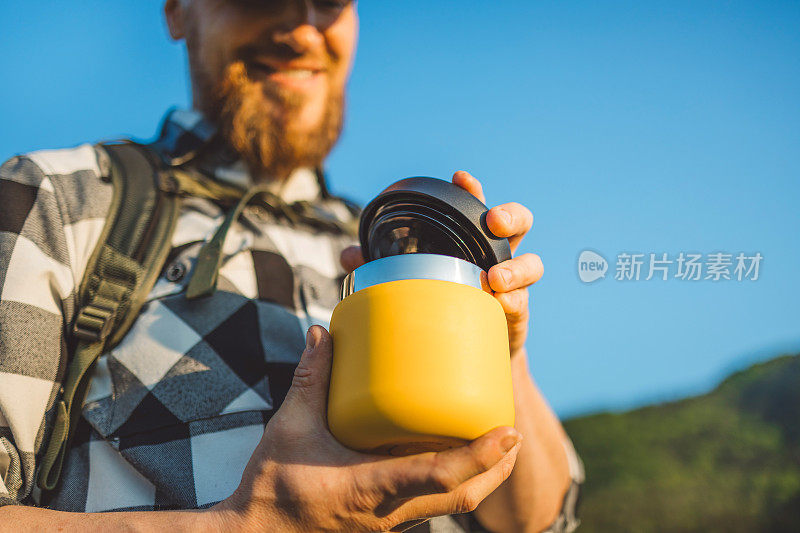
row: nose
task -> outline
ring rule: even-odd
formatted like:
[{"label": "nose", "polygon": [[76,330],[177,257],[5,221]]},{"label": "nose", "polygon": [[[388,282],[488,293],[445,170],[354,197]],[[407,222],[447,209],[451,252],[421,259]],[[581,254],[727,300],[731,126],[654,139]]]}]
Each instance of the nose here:
[{"label": "nose", "polygon": [[317,47],[323,44],[323,36],[320,30],[320,17],[314,5],[313,0],[290,0],[287,4],[285,12],[284,21],[280,30],[274,33],[275,42],[288,45],[296,52],[300,53]]}]

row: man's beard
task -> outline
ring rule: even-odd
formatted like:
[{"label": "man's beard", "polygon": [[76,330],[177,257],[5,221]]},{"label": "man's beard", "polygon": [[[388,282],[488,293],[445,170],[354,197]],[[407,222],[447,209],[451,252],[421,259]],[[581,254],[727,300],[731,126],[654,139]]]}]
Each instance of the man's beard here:
[{"label": "man's beard", "polygon": [[342,128],[344,109],[344,96],[342,91],[330,90],[319,126],[308,131],[302,131],[293,126],[305,103],[305,97],[291,91],[256,82],[249,77],[244,61],[237,61],[227,67],[221,81],[213,91],[215,105],[211,111],[223,136],[230,146],[246,163],[255,179],[283,179],[298,167],[319,167],[338,139]]}]

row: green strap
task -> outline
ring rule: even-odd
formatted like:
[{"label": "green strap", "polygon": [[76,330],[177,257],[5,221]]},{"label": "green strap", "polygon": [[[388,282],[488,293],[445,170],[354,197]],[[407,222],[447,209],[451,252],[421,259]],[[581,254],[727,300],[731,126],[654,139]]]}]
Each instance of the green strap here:
[{"label": "green strap", "polygon": [[312,226],[320,226],[347,234],[357,235],[358,227],[358,219],[354,217],[352,223],[343,223],[331,217],[324,217],[310,202],[302,201],[289,205],[270,191],[268,185],[255,185],[243,195],[227,214],[212,238],[203,247],[199,252],[196,265],[187,287],[185,298],[192,299],[209,296],[215,292],[223,256],[222,250],[229,229],[239,217],[245,207],[258,197],[262,200],[262,205],[287,219],[291,224],[306,223]]},{"label": "green strap", "polygon": [[[79,337],[84,336],[83,340],[79,341],[76,351],[63,381],[62,396],[56,407],[56,419],[47,448],[41,462],[39,474],[39,487],[50,491],[55,487],[59,479],[70,438],[77,423],[90,381],[86,378],[90,375],[95,362],[103,351],[109,324],[113,323],[117,310],[130,291],[129,287],[102,280],[99,286],[97,294],[82,310],[76,321],[75,330]],[[90,340],[93,332],[96,336],[95,340]]]},{"label": "green strap", "polygon": [[166,189],[179,190],[181,195],[207,199],[212,201],[229,205],[235,205],[246,191],[246,189],[223,183],[210,178],[197,171],[192,171],[191,169],[173,168],[170,173],[169,178],[165,181]]},{"label": "green strap", "polygon": [[103,146],[111,162],[112,199],[105,225],[86,267],[79,294],[80,307],[73,325],[73,333],[78,342],[62,383],[61,397],[56,405],[55,422],[40,463],[37,482],[42,491],[53,490],[57,485],[71,437],[76,427],[91,380],[92,371],[98,356],[118,343],[131,327],[155,282],[170,249],[171,237],[179,212],[179,191],[165,191],[161,183],[163,176],[154,154],[144,146],[129,143]]},{"label": "green strap", "polygon": [[324,212],[316,205],[310,202],[301,200],[293,203],[291,207],[295,215],[300,222],[305,223],[313,227],[321,227],[325,229],[338,232],[347,235],[358,236],[359,220],[359,216],[353,216],[349,221],[344,222],[331,215]]},{"label": "green strap", "polygon": [[203,246],[198,255],[197,262],[186,290],[186,299],[193,299],[212,295],[215,291],[218,279],[218,275],[222,260],[222,250],[229,229],[239,217],[245,206],[249,204],[257,195],[272,196],[267,185],[256,185],[247,192],[226,215],[223,221],[211,239]]}]

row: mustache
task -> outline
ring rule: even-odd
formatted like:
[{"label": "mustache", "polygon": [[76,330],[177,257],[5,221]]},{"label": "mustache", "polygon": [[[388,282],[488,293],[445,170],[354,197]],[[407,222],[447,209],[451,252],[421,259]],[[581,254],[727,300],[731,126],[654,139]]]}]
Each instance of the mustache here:
[{"label": "mustache", "polygon": [[319,56],[318,54],[298,52],[289,45],[281,43],[274,43],[269,45],[247,45],[240,48],[234,54],[235,59],[246,64],[257,62],[258,58],[269,58],[279,62],[302,61],[312,61],[318,64],[323,65],[327,68],[331,64],[331,59],[325,55]]}]

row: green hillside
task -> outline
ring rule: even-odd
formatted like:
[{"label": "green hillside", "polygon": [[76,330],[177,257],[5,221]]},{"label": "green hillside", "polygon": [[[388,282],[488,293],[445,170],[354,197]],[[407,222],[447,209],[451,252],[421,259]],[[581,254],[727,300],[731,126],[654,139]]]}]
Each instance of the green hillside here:
[{"label": "green hillside", "polygon": [[619,414],[599,414],[568,420],[565,425],[585,463],[587,479],[582,498],[580,532],[655,531],[800,532],[800,355],[780,357],[732,375],[709,394]]}]

